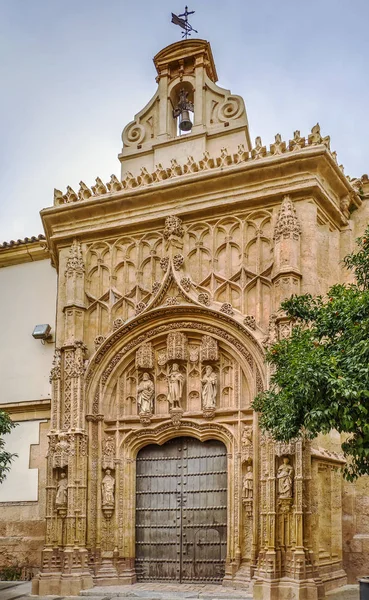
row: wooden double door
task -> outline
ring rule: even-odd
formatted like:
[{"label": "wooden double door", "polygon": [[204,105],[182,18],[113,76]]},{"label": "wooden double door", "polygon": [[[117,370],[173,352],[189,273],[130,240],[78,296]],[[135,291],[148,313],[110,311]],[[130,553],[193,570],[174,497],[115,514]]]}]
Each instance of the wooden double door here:
[{"label": "wooden double door", "polygon": [[136,476],[136,570],[138,581],[219,582],[224,578],[227,541],[227,463],[226,448],[221,442],[214,440],[201,442],[193,438],[174,438],[161,446],[152,444],[145,447],[138,453]]}]

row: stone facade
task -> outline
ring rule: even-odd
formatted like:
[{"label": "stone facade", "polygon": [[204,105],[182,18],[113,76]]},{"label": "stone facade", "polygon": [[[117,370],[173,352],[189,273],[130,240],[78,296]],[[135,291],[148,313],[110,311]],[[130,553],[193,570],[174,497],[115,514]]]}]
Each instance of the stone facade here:
[{"label": "stone facade", "polygon": [[[353,518],[358,505],[365,515],[366,477],[356,487],[342,484],[340,440],[334,435],[312,442],[302,439],[283,445],[260,432],[252,406],[253,397],[268,385],[268,370],[264,361],[265,347],[290,334],[291,325],[279,311],[280,302],[294,293],[324,293],[329,285],[345,278],[341,261],[365,226],[368,217],[369,179],[351,180],[345,176],[318,124],[305,139],[298,130],[287,143],[278,134],[268,150],[258,137],[252,147],[243,100],[216,85],[217,76],[209,43],[201,40],[188,40],[166,47],[154,59],[158,74],[158,89],[153,98],[123,131],[122,177],[113,176],[107,185],[98,177],[90,190],[82,181],[77,193],[68,186],[66,194],[56,189],[54,206],[41,211],[49,252],[58,274],[56,347],[51,373],[52,399],[46,473],[46,534],[40,574],[33,581],[33,593],[67,595],[95,585],[135,582],[135,460],[139,450],[150,443],[159,444],[178,436],[220,440],[226,446],[228,459],[227,556],[224,584],[244,588],[253,587],[255,598],[289,598],[318,599],[328,590],[346,582],[346,570],[352,578],[365,568],[366,529]],[[193,131],[179,136],[172,110],[183,88],[194,106]]]}]

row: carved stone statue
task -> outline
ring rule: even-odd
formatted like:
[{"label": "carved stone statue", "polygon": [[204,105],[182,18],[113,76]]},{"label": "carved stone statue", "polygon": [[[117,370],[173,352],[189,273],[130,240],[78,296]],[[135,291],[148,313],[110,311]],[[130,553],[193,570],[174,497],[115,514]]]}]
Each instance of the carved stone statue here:
[{"label": "carved stone statue", "polygon": [[68,490],[67,492],[68,481],[66,475],[63,471],[60,475],[60,479],[57,485],[57,490],[55,502],[56,507],[63,507],[67,505],[68,499]]},{"label": "carved stone statue", "polygon": [[216,404],[217,382],[217,376],[212,367],[209,365],[206,367],[205,374],[201,382],[202,384],[202,397],[203,409],[215,408]]},{"label": "carved stone statue", "polygon": [[106,469],[106,473],[102,481],[102,505],[110,505],[114,504],[114,494],[115,480],[111,473],[110,469]]},{"label": "carved stone statue", "polygon": [[243,479],[243,498],[248,499],[253,499],[253,475],[252,466],[248,465],[246,473]]},{"label": "carved stone statue", "polygon": [[143,375],[142,379],[138,386],[137,391],[137,400],[139,411],[139,413],[153,413],[153,403],[155,391],[154,388],[154,384],[147,372],[146,371]]},{"label": "carved stone statue", "polygon": [[292,498],[293,494],[293,467],[289,463],[289,458],[284,456],[282,465],[278,469],[277,475],[278,483],[278,494],[279,498]]},{"label": "carved stone statue", "polygon": [[253,440],[253,435],[252,426],[245,426],[244,430],[243,430],[241,442],[243,447],[245,448],[249,446],[252,446]]},{"label": "carved stone statue", "polygon": [[181,408],[181,403],[183,390],[184,378],[183,374],[179,370],[178,363],[173,363],[172,369],[170,373],[167,378],[168,384],[168,401],[171,408]]}]

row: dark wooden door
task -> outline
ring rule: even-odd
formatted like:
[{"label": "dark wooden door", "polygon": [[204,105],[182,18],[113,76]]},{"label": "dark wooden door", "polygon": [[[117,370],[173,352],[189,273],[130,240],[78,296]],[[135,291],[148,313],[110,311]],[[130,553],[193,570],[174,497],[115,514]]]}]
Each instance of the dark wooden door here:
[{"label": "dark wooden door", "polygon": [[136,569],[138,580],[159,580],[191,582],[220,582],[224,576],[226,551],[227,517],[227,460],[225,447],[220,441],[210,440],[202,443],[193,438],[177,438],[161,446],[151,444],[140,451],[137,458],[136,495]]}]

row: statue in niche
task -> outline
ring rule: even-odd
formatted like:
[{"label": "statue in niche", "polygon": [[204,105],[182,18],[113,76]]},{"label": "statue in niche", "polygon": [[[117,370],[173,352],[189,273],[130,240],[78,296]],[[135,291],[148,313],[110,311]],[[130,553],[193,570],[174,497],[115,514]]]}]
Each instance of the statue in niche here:
[{"label": "statue in niche", "polygon": [[212,367],[210,365],[206,366],[205,374],[201,381],[202,385],[202,397],[203,409],[208,409],[215,408],[216,404],[217,382],[217,376]]},{"label": "statue in niche", "polygon": [[63,507],[67,505],[68,497],[68,489],[67,491],[68,482],[65,471],[60,474],[60,479],[57,485],[57,490],[55,502],[56,507]]},{"label": "statue in niche", "polygon": [[137,391],[137,404],[138,402],[139,413],[153,413],[153,404],[155,392],[154,387],[154,383],[150,378],[149,373],[145,372],[143,375],[142,379],[138,386]]},{"label": "statue in niche", "polygon": [[252,427],[250,426],[245,426],[244,430],[243,430],[241,442],[242,443],[242,447],[245,448],[251,446],[252,446],[253,440],[253,434]]},{"label": "statue in niche", "polygon": [[181,408],[181,403],[183,390],[184,378],[183,374],[179,371],[179,367],[177,363],[173,363],[171,371],[167,378],[168,384],[168,401],[171,408]]},{"label": "statue in niche", "polygon": [[115,480],[111,473],[110,469],[106,469],[105,475],[102,481],[102,505],[110,505],[114,504],[114,494]]},{"label": "statue in niche", "polygon": [[292,498],[293,492],[293,467],[289,463],[289,458],[284,456],[283,462],[278,469],[277,475],[278,485],[278,494],[279,498]]},{"label": "statue in niche", "polygon": [[251,500],[252,498],[253,500],[253,476],[252,465],[248,465],[247,468],[246,473],[243,479],[243,498]]}]

